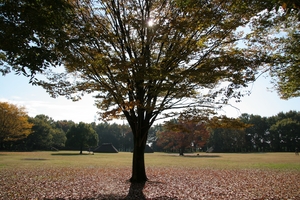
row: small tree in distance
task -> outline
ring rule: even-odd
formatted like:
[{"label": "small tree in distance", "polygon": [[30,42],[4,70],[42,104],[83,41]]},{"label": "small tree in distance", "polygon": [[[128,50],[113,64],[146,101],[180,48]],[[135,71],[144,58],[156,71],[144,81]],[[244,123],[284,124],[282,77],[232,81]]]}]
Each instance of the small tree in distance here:
[{"label": "small tree in distance", "polygon": [[209,132],[206,127],[204,123],[199,122],[201,123],[190,121],[185,121],[179,120],[178,122],[175,120],[171,120],[164,125],[164,131],[161,131],[157,132],[157,145],[164,148],[165,149],[174,149],[179,150],[179,154],[183,157],[185,149],[192,146],[193,145],[199,147],[199,148],[204,146],[207,141],[209,137]]},{"label": "small tree in distance", "polygon": [[92,127],[91,125],[81,122],[79,124],[73,125],[67,133],[67,137],[66,146],[70,147],[77,148],[80,150],[80,154],[82,154],[83,148],[87,147],[96,146],[98,143],[98,136],[95,131]]}]

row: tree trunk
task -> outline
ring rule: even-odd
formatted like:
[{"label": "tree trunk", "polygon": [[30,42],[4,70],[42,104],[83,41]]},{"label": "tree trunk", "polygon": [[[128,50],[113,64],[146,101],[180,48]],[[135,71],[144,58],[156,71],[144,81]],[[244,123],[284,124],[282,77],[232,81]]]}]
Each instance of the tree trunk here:
[{"label": "tree trunk", "polygon": [[180,150],[179,154],[180,156],[184,156],[184,149],[186,148],[180,148],[179,152]]},{"label": "tree trunk", "polygon": [[83,148],[82,144],[80,147],[80,154],[82,154]]},{"label": "tree trunk", "polygon": [[134,135],[134,148],[133,153],[132,172],[132,176],[130,179],[131,182],[135,182],[137,183],[144,182],[148,180],[146,174],[144,158],[144,152],[146,144],[147,136],[147,131],[146,133],[142,133],[138,135]]}]

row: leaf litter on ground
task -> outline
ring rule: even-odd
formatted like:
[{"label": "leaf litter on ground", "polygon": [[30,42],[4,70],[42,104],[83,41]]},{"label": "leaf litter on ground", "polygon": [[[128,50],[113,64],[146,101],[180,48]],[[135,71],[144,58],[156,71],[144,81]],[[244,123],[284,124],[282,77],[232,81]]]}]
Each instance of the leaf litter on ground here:
[{"label": "leaf litter on ground", "polygon": [[20,168],[16,167],[15,169],[7,169],[5,168],[0,170],[0,200],[7,200],[41,199],[48,200],[69,200],[82,199],[89,200],[112,199],[145,199],[149,200],[194,199],[230,199],[277,200],[282,199],[286,200],[295,199],[300,199],[300,172],[291,170],[236,169],[212,169],[169,167],[148,167],[147,170],[149,181],[137,185],[131,184],[128,180],[131,174],[131,168],[125,167],[118,168],[92,167],[81,168],[75,167],[68,167]]}]

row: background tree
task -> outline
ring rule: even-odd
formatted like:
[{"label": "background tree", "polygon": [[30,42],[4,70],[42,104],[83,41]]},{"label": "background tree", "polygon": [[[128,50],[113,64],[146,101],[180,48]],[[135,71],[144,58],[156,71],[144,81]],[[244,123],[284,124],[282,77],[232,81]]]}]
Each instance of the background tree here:
[{"label": "background tree", "polygon": [[59,129],[62,129],[64,132],[66,134],[70,128],[74,125],[76,125],[74,124],[76,123],[71,120],[59,120],[55,122],[55,127]]},{"label": "background tree", "polygon": [[24,107],[20,107],[6,102],[0,102],[0,148],[4,148],[4,142],[9,142],[19,140],[25,138],[31,133],[31,129],[33,125],[28,120],[28,116],[26,111]]},{"label": "background tree", "polygon": [[[269,150],[277,152],[280,151],[287,151],[287,149],[285,148],[281,148],[285,145],[281,143],[283,142],[283,141],[280,133],[278,132],[281,128],[280,127],[277,132],[277,128],[281,122],[281,121],[285,122],[280,126],[284,127],[288,122],[286,121],[293,121],[299,123],[300,121],[300,112],[298,111],[291,111],[287,112],[281,112],[274,116],[268,117],[267,119],[268,127],[270,135],[270,142],[271,149]],[[275,130],[273,130],[271,132],[271,128]]]},{"label": "background tree", "polygon": [[207,141],[209,137],[209,133],[206,128],[204,124],[204,123],[199,124],[198,122],[188,121],[183,121],[179,120],[178,122],[175,120],[171,120],[164,125],[164,130],[157,133],[157,145],[160,146],[164,147],[164,149],[172,149],[179,150],[179,153],[182,157],[186,148],[192,148],[192,146],[200,148],[204,146],[204,145]]},{"label": "background tree", "polygon": [[213,147],[213,152],[243,152],[246,148],[246,144],[245,131],[240,129],[219,128],[217,128],[212,130],[208,143],[208,147]]},{"label": "background tree", "polygon": [[120,130],[121,134],[120,140],[120,144],[122,148],[120,149],[123,151],[130,151],[130,152],[132,151],[134,147],[133,146],[133,136],[130,126],[127,124],[121,124],[123,125],[119,125]]},{"label": "background tree", "polygon": [[65,134],[62,130],[55,127],[55,123],[53,119],[48,116],[42,114],[34,117],[35,118],[30,118],[30,122],[34,124],[32,128],[32,134],[26,138],[26,149],[29,150],[49,150],[53,147],[58,148],[64,147],[65,146],[66,138]]},{"label": "background tree", "polygon": [[208,143],[208,147],[213,147],[213,150],[217,152],[230,152],[243,151],[241,150],[245,148],[246,139],[245,141],[245,134],[244,130],[251,126],[239,119],[229,118],[225,116],[220,116],[222,117],[215,117],[206,119],[206,124],[211,133]]},{"label": "background tree", "polygon": [[153,150],[154,151],[158,151],[162,150],[161,147],[157,146],[157,134],[158,132],[163,130],[163,125],[161,124],[156,124],[152,126],[149,130],[148,134],[148,138],[147,142],[151,147]]},{"label": "background tree", "polygon": [[51,132],[52,136],[52,147],[54,147],[56,149],[61,149],[65,147],[65,143],[67,139],[66,137],[66,133],[61,129],[55,128],[53,128]]},{"label": "background tree", "polygon": [[300,112],[298,111],[291,111],[287,112],[279,112],[277,115],[270,117],[269,116],[270,124],[273,124],[277,122],[278,121],[289,118],[293,120],[300,121]]},{"label": "background tree", "polygon": [[269,149],[270,147],[270,135],[269,130],[270,126],[269,125],[266,117],[262,117],[258,115],[253,115],[243,114],[239,117],[244,123],[252,125],[250,127],[246,128],[245,133],[246,133],[248,142],[252,144],[250,145],[257,151],[265,151]]},{"label": "background tree", "polygon": [[122,146],[121,142],[122,138],[122,131],[121,126],[115,123],[111,124],[107,123],[101,123],[97,125],[96,125],[95,129],[98,135],[99,141],[100,139],[101,143],[112,143],[114,147],[115,147],[118,149]]},{"label": "background tree", "polygon": [[272,146],[276,148],[276,151],[289,151],[287,152],[295,151],[295,147],[299,149],[300,139],[300,132],[299,134],[300,126],[300,121],[297,121],[290,118],[286,118],[278,121],[270,127],[271,137],[272,135],[271,144]]},{"label": "background tree", "polygon": [[77,148],[80,150],[80,154],[82,154],[83,148],[88,147],[98,146],[98,136],[95,131],[92,127],[91,125],[81,122],[79,124],[75,125],[72,126],[67,133],[67,137],[66,146],[70,147]]}]

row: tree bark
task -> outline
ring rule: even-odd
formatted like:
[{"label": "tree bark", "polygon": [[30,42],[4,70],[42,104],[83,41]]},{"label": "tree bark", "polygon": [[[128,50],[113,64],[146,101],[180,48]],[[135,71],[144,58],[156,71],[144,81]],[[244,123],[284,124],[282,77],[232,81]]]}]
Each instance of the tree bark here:
[{"label": "tree bark", "polygon": [[146,144],[147,137],[147,133],[142,133],[138,135],[134,135],[134,148],[133,152],[132,171],[132,176],[130,179],[131,183],[132,182],[138,183],[147,181],[148,179],[146,175],[145,165],[144,158],[144,152]]}]

